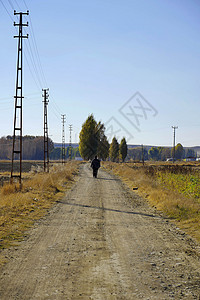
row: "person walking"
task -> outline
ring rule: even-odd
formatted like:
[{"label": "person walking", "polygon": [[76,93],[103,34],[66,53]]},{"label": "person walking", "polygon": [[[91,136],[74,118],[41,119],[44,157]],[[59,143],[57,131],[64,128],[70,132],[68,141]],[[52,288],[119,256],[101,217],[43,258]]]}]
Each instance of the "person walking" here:
[{"label": "person walking", "polygon": [[91,166],[93,170],[93,177],[97,178],[98,169],[100,168],[100,161],[97,157],[96,155],[95,158],[92,160],[91,165]]}]

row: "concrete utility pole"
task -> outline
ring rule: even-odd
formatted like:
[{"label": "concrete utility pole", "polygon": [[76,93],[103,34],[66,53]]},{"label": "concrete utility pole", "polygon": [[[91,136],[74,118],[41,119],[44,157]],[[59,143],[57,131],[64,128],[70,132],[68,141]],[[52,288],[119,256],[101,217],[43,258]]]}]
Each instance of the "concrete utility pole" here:
[{"label": "concrete utility pole", "polygon": [[142,161],[144,167],[144,148],[142,143]]},{"label": "concrete utility pole", "polygon": [[[19,15],[19,22],[17,25],[14,21],[14,26],[19,26],[19,32],[18,36],[14,36],[14,38],[18,38],[18,48],[17,67],[16,90],[15,97],[14,95],[15,100],[14,121],[13,143],[12,154],[11,178],[11,183],[13,183],[13,178],[15,177],[19,178],[19,182],[21,187],[22,162],[22,101],[23,97],[22,88],[22,74],[23,74],[22,70],[23,64],[22,65],[23,59],[22,61],[23,55],[22,49],[23,43],[22,44],[23,38],[28,38],[28,35],[24,36],[22,32],[23,26],[28,26],[28,22],[24,25],[22,21],[22,16],[25,15],[29,15],[29,10],[25,13],[19,12],[18,14],[15,10],[13,15]],[[14,168],[14,160],[17,160],[18,164],[18,167],[16,163],[15,165],[15,171]]]},{"label": "concrete utility pole", "polygon": [[66,121],[65,120],[66,116],[64,113],[62,116],[61,114],[62,124],[62,164],[66,163],[65,162],[65,127],[64,125]]},{"label": "concrete utility pole", "polygon": [[49,96],[48,91],[50,90],[48,89],[43,89],[41,90],[45,93],[41,96],[44,97],[44,102],[43,100],[44,106],[44,172],[49,172],[49,149],[48,132],[47,114],[47,106],[49,102],[48,98]]},{"label": "concrete utility pole", "polygon": [[71,136],[72,128],[72,124],[70,124],[69,127],[70,134],[69,147],[69,158],[71,161],[72,157],[72,145]]},{"label": "concrete utility pole", "polygon": [[175,160],[175,130],[178,129],[178,126],[172,126],[173,130],[173,164]]}]

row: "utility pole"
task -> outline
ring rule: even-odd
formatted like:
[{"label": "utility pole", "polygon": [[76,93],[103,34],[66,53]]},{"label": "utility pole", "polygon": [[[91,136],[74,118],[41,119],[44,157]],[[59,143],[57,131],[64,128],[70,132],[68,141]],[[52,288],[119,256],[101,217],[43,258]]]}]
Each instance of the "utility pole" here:
[{"label": "utility pole", "polygon": [[[19,178],[19,182],[21,187],[22,162],[22,101],[23,97],[22,88],[22,82],[23,76],[22,78],[23,73],[22,71],[23,63],[22,54],[23,38],[28,38],[28,34],[24,37],[22,32],[23,26],[28,26],[28,22],[24,25],[22,21],[22,16],[25,15],[29,15],[29,10],[25,13],[19,12],[18,14],[15,10],[13,15],[19,15],[19,23],[14,22],[14,26],[19,26],[19,33],[16,37],[15,35],[14,38],[18,38],[18,46],[17,67],[16,88],[16,92],[14,97],[15,99],[14,121],[13,142],[12,155],[11,178],[11,183],[13,183],[13,178],[15,177]],[[14,169],[14,160],[16,160],[19,162]]]},{"label": "utility pole", "polygon": [[178,126],[172,126],[173,130],[173,164],[175,160],[175,130],[178,129]]},{"label": "utility pole", "polygon": [[72,145],[71,136],[72,128],[72,124],[70,124],[69,127],[70,134],[69,147],[69,158],[71,161],[72,157]]},{"label": "utility pole", "polygon": [[49,172],[49,152],[48,131],[47,114],[47,106],[49,102],[48,98],[49,96],[48,91],[50,90],[48,89],[43,89],[41,90],[45,93],[41,96],[44,97],[44,102],[43,100],[44,106],[44,172]]},{"label": "utility pole", "polygon": [[62,164],[66,163],[65,162],[65,127],[64,125],[66,121],[65,120],[66,116],[64,113],[62,116],[61,114],[62,124]]},{"label": "utility pole", "polygon": [[144,167],[144,148],[142,143],[142,161]]}]

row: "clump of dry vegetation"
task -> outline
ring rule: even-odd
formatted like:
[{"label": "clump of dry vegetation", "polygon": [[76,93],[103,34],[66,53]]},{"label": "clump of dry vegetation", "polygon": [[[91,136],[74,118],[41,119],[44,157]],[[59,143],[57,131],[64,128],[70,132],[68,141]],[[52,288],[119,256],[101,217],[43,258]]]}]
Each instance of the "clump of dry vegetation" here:
[{"label": "clump of dry vegetation", "polygon": [[79,162],[74,161],[68,162],[64,165],[58,164],[51,167],[49,173],[39,172],[40,173],[30,172],[23,175],[23,184],[21,190],[18,183],[12,184],[8,183],[0,188],[0,248],[6,248],[17,243],[23,236],[24,231],[32,225],[34,221],[42,217],[52,205],[62,197],[67,189],[70,188],[78,171]]},{"label": "clump of dry vegetation", "polygon": [[190,166],[178,165],[169,165],[151,164],[143,166],[140,164],[128,163],[120,164],[108,162],[104,162],[104,167],[120,177],[132,190],[138,188],[136,192],[138,193],[146,199],[150,205],[163,212],[178,224],[178,226],[200,241],[200,166],[195,164]]}]

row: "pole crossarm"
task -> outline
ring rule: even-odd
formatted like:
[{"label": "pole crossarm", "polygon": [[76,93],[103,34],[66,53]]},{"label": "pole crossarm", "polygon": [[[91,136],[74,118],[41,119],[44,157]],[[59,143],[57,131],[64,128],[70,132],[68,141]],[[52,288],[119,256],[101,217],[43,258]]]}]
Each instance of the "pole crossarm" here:
[{"label": "pole crossarm", "polygon": [[16,10],[14,10],[14,15],[29,15],[29,10],[26,11],[28,12],[16,12]]}]

